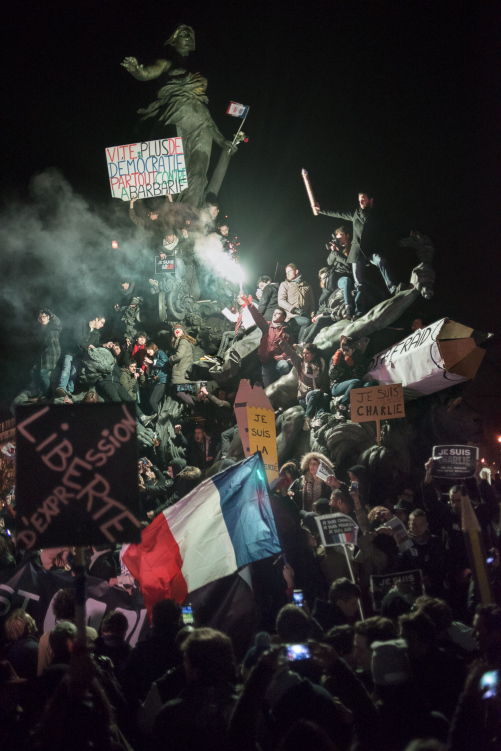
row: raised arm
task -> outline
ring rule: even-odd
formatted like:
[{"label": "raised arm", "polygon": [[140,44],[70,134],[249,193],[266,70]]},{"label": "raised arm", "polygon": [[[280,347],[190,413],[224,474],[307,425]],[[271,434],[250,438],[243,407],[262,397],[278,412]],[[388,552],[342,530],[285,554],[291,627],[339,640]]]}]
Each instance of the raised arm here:
[{"label": "raised arm", "polygon": [[282,350],[286,356],[288,360],[290,360],[292,364],[296,369],[300,369],[302,362],[301,358],[285,339],[282,339],[279,343]]},{"label": "raised arm", "polygon": [[269,326],[268,323],[259,311],[258,308],[251,304],[249,304],[248,309],[256,324],[262,332],[267,334],[269,330]]},{"label": "raised arm", "polygon": [[126,57],[121,64],[132,76],[138,80],[145,81],[152,80],[158,78],[163,72],[167,72],[172,66],[172,62],[167,60],[162,59],[155,61],[152,65],[146,66],[138,63],[137,59],[133,57]]},{"label": "raised arm", "polygon": [[353,221],[354,216],[354,212],[342,212],[337,209],[329,210],[322,210],[318,204],[315,204],[319,214],[322,214],[330,217],[341,218],[349,221]]}]

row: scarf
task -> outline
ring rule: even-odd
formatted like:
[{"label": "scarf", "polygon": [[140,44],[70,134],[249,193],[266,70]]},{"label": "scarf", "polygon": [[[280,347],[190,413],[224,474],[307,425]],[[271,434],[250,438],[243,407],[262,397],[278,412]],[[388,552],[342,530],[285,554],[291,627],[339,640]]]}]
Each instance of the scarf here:
[{"label": "scarf", "polygon": [[318,478],[307,471],[304,477],[304,480],[302,494],[302,506],[303,510],[308,511],[312,510],[313,503],[320,499],[322,496],[322,488],[323,482]]},{"label": "scarf", "polygon": [[162,243],[164,248],[170,252],[171,252],[175,249],[179,242],[179,240],[176,236],[174,240],[172,243],[168,243],[165,238]]}]

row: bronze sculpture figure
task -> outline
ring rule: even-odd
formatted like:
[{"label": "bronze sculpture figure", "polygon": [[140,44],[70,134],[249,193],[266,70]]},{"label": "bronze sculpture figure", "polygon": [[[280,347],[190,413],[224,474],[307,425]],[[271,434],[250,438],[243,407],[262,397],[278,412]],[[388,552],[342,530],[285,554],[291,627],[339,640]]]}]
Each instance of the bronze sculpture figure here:
[{"label": "bronze sculpture figure", "polygon": [[[206,95],[207,81],[200,73],[191,73],[186,70],[184,60],[195,47],[195,36],[192,28],[185,25],[179,25],[166,43],[171,49],[169,59],[160,59],[147,66],[138,63],[135,57],[126,57],[122,64],[136,80],[147,81],[167,76],[165,84],[159,89],[156,100],[145,109],[139,110],[143,121],[153,120],[155,125],[174,125],[183,141],[188,179],[188,187],[173,199],[199,208],[203,207],[206,193],[207,176],[213,140],[223,149],[227,155],[236,152],[236,147],[222,135],[213,120],[207,107],[208,99]],[[158,138],[161,134],[157,128],[154,137]]]}]

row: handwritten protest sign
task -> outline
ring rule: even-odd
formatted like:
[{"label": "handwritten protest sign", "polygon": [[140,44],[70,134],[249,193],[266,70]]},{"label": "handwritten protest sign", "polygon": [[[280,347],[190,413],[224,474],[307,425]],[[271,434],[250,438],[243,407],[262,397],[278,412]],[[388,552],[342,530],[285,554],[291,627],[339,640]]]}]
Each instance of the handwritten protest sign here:
[{"label": "handwritten protest sign", "polygon": [[263,389],[258,386],[252,387],[248,381],[241,380],[235,401],[234,406],[239,432],[241,438],[245,457],[249,456],[257,451],[261,452],[267,476],[268,482],[272,482],[278,478],[278,461],[276,436],[275,413]]},{"label": "handwritten protest sign", "polygon": [[247,405],[250,453],[252,454],[257,451],[261,452],[268,481],[270,483],[278,478],[278,461],[276,435],[275,414],[270,405],[269,409],[256,406]]},{"label": "handwritten protest sign", "polygon": [[188,181],[182,139],[178,137],[153,141],[141,142],[120,146],[106,148],[105,152],[112,196],[128,202],[132,198],[144,199],[150,197],[179,193],[188,187]]},{"label": "handwritten protest sign", "polygon": [[161,260],[160,256],[155,256],[155,274],[175,273],[176,261],[175,257],[167,257]]},{"label": "handwritten protest sign", "polygon": [[335,513],[316,517],[316,521],[319,531],[323,546],[343,545],[350,544],[356,545],[358,530],[358,526],[354,520],[347,515],[340,513]]},{"label": "handwritten protest sign", "polygon": [[70,545],[108,544],[140,541],[140,532],[137,473],[136,420],[129,404],[102,404],[56,405],[46,406],[34,405],[19,407],[16,412],[17,482],[18,539],[28,548],[41,548]]},{"label": "handwritten protest sign", "polygon": [[405,413],[402,384],[391,384],[386,386],[383,385],[356,389],[351,389],[350,394],[351,422],[359,422],[376,421],[377,427],[377,437],[378,445],[380,442],[380,421],[389,419],[405,417]]},{"label": "handwritten protest sign", "polygon": [[478,461],[479,451],[478,447],[462,445],[441,445],[433,447],[433,463],[432,476],[439,479],[448,479],[452,480],[468,478],[474,476],[476,462]]},{"label": "handwritten protest sign", "polygon": [[478,346],[473,329],[445,318],[422,329],[417,330],[401,341],[374,356],[367,366],[367,374],[380,383],[401,383],[408,393],[413,391],[415,396],[430,394],[449,387],[455,383],[474,378],[485,354],[486,350]]},{"label": "handwritten protest sign", "polygon": [[351,422],[362,422],[386,419],[401,418],[405,416],[405,413],[402,384],[392,384],[388,386],[378,386],[355,389],[350,390]]},{"label": "handwritten protest sign", "polygon": [[409,596],[409,599],[414,600],[418,597],[424,594],[424,589],[422,573],[423,572],[419,569],[402,572],[398,572],[387,575],[370,575],[370,587],[372,598],[373,609],[378,612],[381,610],[381,604],[384,597],[390,590],[395,589],[405,595]]}]

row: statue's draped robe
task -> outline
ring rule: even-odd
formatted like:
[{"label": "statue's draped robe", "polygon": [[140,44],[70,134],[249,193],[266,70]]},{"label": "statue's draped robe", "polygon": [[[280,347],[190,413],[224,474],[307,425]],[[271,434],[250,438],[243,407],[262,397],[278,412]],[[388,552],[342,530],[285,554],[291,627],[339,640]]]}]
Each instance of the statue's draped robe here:
[{"label": "statue's draped robe", "polygon": [[160,89],[156,99],[148,108],[139,110],[143,121],[154,117],[157,122],[176,126],[178,136],[182,137],[188,180],[188,187],[174,199],[197,207],[203,206],[205,189],[207,185],[207,174],[211,154],[212,142],[219,132],[207,108],[208,98],[203,94],[199,93],[201,89],[205,90],[206,80],[199,73],[174,77]]}]

